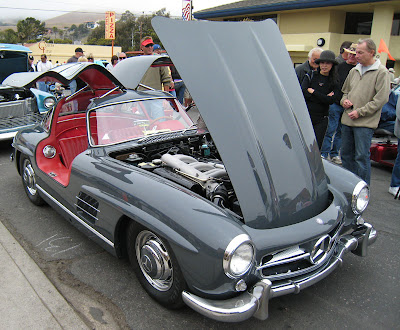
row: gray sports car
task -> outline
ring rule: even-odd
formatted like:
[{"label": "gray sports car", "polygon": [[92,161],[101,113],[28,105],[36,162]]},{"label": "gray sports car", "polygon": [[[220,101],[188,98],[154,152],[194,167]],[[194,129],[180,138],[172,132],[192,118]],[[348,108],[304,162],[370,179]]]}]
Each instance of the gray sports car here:
[{"label": "gray sports car", "polygon": [[285,46],[274,22],[185,22],[155,17],[153,25],[190,92],[207,126],[200,129],[191,120],[179,102],[166,92],[150,90],[141,91],[137,88],[146,70],[159,70],[158,66],[168,64],[168,57],[146,56],[126,59],[116,66],[112,74],[99,65],[86,63],[62,66],[36,79],[47,79],[46,75],[65,84],[75,79],[80,87],[76,93],[60,100],[41,124],[18,133],[14,140],[14,159],[28,197],[35,204],[48,203],[118,258],[127,255],[141,284],[151,296],[166,307],[177,308],[184,304],[213,319],[233,322],[242,321],[252,316],[262,319],[268,318],[268,305],[271,298],[300,291],[324,278],[340,265],[347,251],[365,257],[369,245],[376,240],[376,230],[361,217],[369,198],[369,187],[361,179],[340,167],[321,159],[304,100]]}]

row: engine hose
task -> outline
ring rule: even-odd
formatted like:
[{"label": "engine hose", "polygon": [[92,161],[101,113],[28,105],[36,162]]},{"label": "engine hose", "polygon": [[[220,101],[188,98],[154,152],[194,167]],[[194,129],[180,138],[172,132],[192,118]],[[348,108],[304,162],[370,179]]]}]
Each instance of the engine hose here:
[{"label": "engine hose", "polygon": [[223,208],[226,208],[226,206],[228,203],[228,192],[224,185],[220,183],[212,193],[211,198],[210,198],[212,202],[219,206]]}]

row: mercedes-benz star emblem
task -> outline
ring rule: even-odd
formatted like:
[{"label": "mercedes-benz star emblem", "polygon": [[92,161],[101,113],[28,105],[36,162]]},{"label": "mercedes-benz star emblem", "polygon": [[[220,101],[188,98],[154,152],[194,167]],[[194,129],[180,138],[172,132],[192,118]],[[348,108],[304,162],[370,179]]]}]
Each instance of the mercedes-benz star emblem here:
[{"label": "mercedes-benz star emblem", "polygon": [[329,235],[325,235],[318,239],[318,240],[315,244],[310,254],[310,260],[313,264],[317,264],[324,260],[326,255],[329,250],[331,241],[331,237]]},{"label": "mercedes-benz star emblem", "polygon": [[147,273],[150,273],[152,270],[152,265],[151,261],[148,256],[144,255],[141,260],[143,268]]}]

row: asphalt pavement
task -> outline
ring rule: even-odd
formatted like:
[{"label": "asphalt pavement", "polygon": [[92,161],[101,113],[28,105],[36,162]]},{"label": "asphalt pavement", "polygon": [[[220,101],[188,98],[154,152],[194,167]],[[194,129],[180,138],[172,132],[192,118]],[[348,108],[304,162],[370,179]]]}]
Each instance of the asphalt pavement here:
[{"label": "asphalt pavement", "polygon": [[0,307],[0,329],[89,329],[73,309],[53,285],[37,265],[0,221]]}]

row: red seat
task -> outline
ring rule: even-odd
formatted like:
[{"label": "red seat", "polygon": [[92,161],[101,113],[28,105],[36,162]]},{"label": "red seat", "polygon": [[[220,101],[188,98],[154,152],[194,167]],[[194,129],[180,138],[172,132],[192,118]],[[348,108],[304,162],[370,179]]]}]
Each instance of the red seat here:
[{"label": "red seat", "polygon": [[88,142],[87,137],[86,135],[82,135],[80,136],[70,137],[61,139],[59,140],[59,144],[62,158],[65,166],[69,169],[72,163],[72,162],[76,156],[86,150],[87,150],[88,146]]}]

